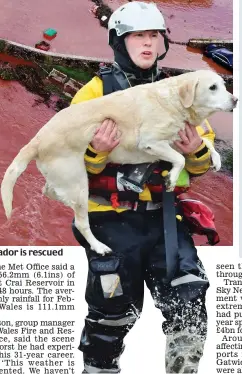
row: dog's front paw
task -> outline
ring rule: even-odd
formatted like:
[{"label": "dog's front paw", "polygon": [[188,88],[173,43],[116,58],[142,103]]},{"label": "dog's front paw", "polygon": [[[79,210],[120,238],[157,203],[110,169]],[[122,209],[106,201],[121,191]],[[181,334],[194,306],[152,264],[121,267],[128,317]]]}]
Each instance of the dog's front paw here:
[{"label": "dog's front paw", "polygon": [[111,248],[110,248],[106,245],[100,242],[99,242],[94,246],[96,247],[92,246],[91,249],[94,251],[99,254],[104,256],[106,254],[112,252]]},{"label": "dog's front paw", "polygon": [[174,191],[176,184],[177,183],[173,183],[175,182],[171,180],[170,174],[168,174],[166,178],[165,176],[165,182],[166,190],[167,192],[171,192]]},{"label": "dog's front paw", "polygon": [[221,168],[221,159],[220,155],[216,152],[214,152],[211,154],[212,162],[212,166],[211,166],[215,171],[219,171]]}]

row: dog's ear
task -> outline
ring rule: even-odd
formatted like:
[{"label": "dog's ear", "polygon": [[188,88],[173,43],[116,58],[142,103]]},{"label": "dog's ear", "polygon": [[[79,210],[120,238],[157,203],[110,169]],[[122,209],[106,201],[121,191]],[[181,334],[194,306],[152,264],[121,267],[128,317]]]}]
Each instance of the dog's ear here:
[{"label": "dog's ear", "polygon": [[180,99],[181,102],[184,107],[187,108],[191,107],[194,101],[196,88],[198,83],[198,78],[194,78],[196,79],[189,80],[185,82],[180,86],[178,91]]}]

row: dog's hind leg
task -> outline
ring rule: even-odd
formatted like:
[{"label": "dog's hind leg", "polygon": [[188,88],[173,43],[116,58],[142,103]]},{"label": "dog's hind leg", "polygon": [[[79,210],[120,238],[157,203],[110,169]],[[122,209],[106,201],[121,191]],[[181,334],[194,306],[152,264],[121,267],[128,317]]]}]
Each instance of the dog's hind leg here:
[{"label": "dog's hind leg", "polygon": [[54,190],[51,190],[47,183],[46,183],[42,189],[42,193],[47,197],[53,200],[57,200],[58,202],[58,196],[56,195]]},{"label": "dog's hind leg", "polygon": [[87,174],[84,162],[84,155],[69,154],[68,156],[58,158],[49,163],[45,164],[38,162],[38,168],[46,178],[46,184],[43,189],[44,194],[51,199],[57,200],[73,209],[75,216],[75,226],[80,232],[90,245],[91,249],[102,255],[112,251],[109,247],[96,239],[90,228],[88,214],[88,181]]},{"label": "dog's hind leg", "polygon": [[92,250],[93,250],[99,254],[104,255],[112,251],[110,248],[103,243],[97,240],[93,234],[90,228],[88,216],[88,180],[86,170],[83,170],[82,177],[78,184],[78,191],[74,193],[78,193],[78,196],[76,196],[75,203],[73,200],[73,205],[71,206],[75,213],[75,225],[76,227],[84,237],[90,245]]},{"label": "dog's hind leg", "polygon": [[87,205],[83,202],[79,204],[75,204],[75,207],[72,207],[75,213],[75,225],[76,227],[87,241],[90,245],[92,250],[93,250],[99,254],[104,255],[112,251],[109,247],[95,238],[90,228],[88,216],[88,209]]},{"label": "dog's hind leg", "polygon": [[75,214],[75,218],[74,222],[76,227],[87,241],[90,245],[91,249],[99,254],[104,255],[112,251],[108,246],[96,239],[91,230],[90,227],[88,215],[88,181],[86,171],[84,172],[81,179],[78,184],[72,184],[72,187],[67,192],[66,196],[68,200],[65,204],[72,208]]}]

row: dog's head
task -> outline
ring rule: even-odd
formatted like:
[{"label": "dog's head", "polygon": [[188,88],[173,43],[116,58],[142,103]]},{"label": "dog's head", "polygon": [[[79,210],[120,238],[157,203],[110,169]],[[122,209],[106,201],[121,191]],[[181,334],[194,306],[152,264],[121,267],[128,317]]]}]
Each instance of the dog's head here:
[{"label": "dog's head", "polygon": [[181,79],[178,90],[179,97],[182,104],[184,108],[188,108],[192,107],[195,113],[203,117],[206,117],[216,112],[221,111],[232,111],[236,106],[238,99],[233,95],[226,90],[225,83],[221,76],[214,72],[209,70],[200,70],[195,72],[184,74],[184,81],[181,77]]}]

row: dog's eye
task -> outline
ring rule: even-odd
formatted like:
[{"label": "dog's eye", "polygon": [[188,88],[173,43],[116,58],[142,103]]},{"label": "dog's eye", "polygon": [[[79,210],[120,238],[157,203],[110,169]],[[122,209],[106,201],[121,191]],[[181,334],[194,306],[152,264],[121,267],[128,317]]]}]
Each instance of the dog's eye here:
[{"label": "dog's eye", "polygon": [[217,89],[217,85],[215,84],[214,84],[208,88],[213,91]]}]

